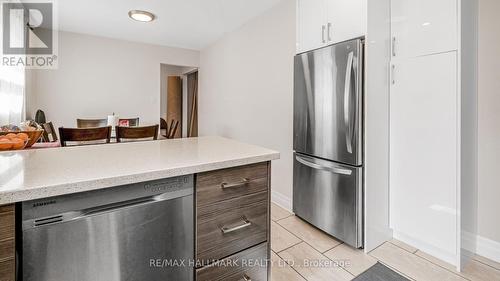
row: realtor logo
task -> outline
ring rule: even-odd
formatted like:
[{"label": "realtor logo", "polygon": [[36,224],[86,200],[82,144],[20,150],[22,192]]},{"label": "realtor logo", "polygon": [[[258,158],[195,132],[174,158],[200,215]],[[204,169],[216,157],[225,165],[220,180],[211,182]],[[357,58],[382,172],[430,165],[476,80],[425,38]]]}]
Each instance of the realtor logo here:
[{"label": "realtor logo", "polygon": [[32,2],[2,2],[2,56],[2,66],[22,66],[28,68],[55,68],[57,63],[57,57],[55,53],[57,37],[57,33],[54,24],[54,3],[50,1],[38,2],[35,0]]}]

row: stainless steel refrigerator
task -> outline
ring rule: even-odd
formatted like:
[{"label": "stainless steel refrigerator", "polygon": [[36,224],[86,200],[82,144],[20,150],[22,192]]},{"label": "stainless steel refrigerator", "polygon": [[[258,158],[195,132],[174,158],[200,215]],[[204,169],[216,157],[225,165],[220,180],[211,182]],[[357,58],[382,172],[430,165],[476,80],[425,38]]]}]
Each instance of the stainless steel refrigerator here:
[{"label": "stainless steel refrigerator", "polygon": [[363,39],[356,39],[297,55],[294,64],[294,158],[293,209],[295,214],[311,224],[350,245],[357,248],[363,247],[363,79]]}]

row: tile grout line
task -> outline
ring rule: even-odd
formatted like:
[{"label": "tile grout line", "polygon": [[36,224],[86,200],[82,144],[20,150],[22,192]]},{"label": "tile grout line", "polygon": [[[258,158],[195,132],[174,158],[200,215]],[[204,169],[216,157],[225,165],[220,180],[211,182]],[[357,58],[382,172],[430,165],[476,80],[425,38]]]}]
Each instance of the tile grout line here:
[{"label": "tile grout line", "polygon": [[[306,242],[304,241],[302,241],[302,242],[295,245],[294,246],[298,245],[302,243],[303,243],[309,246],[315,251],[321,255],[322,257],[326,258],[326,259],[331,261],[331,259],[330,259],[322,253]],[[342,267],[343,266],[338,266],[339,269],[344,271],[346,272],[353,277],[355,278],[358,277],[347,270]],[[289,266],[296,271],[296,272],[306,280],[310,280],[302,276],[298,271],[294,269],[292,265]],[[279,257],[286,262],[281,256]]]},{"label": "tile grout line", "polygon": [[[418,251],[420,250],[418,249],[414,248],[417,249],[413,252],[412,252],[407,249],[403,248],[403,247],[396,244],[390,241],[386,241],[389,243],[403,250],[404,250],[409,253],[414,254]],[[399,241],[403,243],[405,242]],[[409,245],[409,246],[413,247],[410,245]]]},{"label": "tile grout line", "polygon": [[[283,261],[294,271],[305,280],[308,281],[309,281],[306,277],[301,274],[291,265],[281,256],[280,257],[279,253],[276,253],[277,256]],[[297,245],[303,242],[303,241],[297,244],[295,245]]]},{"label": "tile grout line", "polygon": [[[318,249],[315,248],[315,247],[299,237],[295,236],[303,242],[311,247],[318,252],[322,254],[329,250],[334,248],[340,245],[341,244],[343,244],[344,243],[332,237],[332,239],[338,243],[337,245],[329,249],[324,252],[322,252]],[[276,222],[276,223],[284,228],[288,231],[289,231],[286,227],[282,226],[279,222]],[[299,244],[298,242],[296,245]]]},{"label": "tile grout line", "polygon": [[301,241],[303,241],[303,239],[301,239],[301,238],[297,236],[293,233],[287,228],[280,224],[279,222],[275,221],[275,222],[278,226],[282,228],[287,232],[296,238]]},{"label": "tile grout line", "polygon": [[[389,243],[399,248],[398,246],[393,244],[388,241],[386,241],[369,252],[366,254],[373,258],[378,262],[389,268],[394,271],[407,278],[407,279],[415,281],[416,279],[413,278],[404,273],[403,272],[388,264],[376,257],[371,254],[374,251],[381,247],[386,243]],[[407,250],[406,252],[408,252]]]},{"label": "tile grout line", "polygon": [[285,217],[274,220],[273,221],[277,222],[281,220],[283,220],[290,217],[294,216],[294,214],[291,214]]},{"label": "tile grout line", "polygon": [[377,261],[383,265],[399,274],[404,277],[410,280],[415,281],[417,280],[413,278],[406,274],[400,270],[382,261],[377,259]]},{"label": "tile grout line", "polygon": [[343,243],[345,242],[339,241],[340,243],[332,247],[331,248],[326,250],[327,251],[322,252],[322,254],[326,254],[325,253],[334,249],[338,247],[340,247],[338,246],[345,244]]},{"label": "tile grout line", "polygon": [[275,251],[276,253],[280,253],[289,249],[299,244],[304,242],[305,243],[304,241],[300,240],[300,241],[292,245],[285,248],[284,249],[277,252]]},{"label": "tile grout line", "polygon": [[[418,249],[413,253],[389,241],[385,242],[388,243],[389,243],[394,246],[411,254],[418,258],[420,258],[428,262],[457,276],[464,279],[470,281],[474,281],[464,276],[457,272],[454,272],[449,269],[442,266],[424,257],[420,256],[417,254],[416,253],[421,250]],[[370,254],[371,253],[370,251],[369,255],[376,259],[380,262],[384,264],[385,264],[377,258]],[[374,251],[383,245],[383,244],[372,250],[373,251]],[[392,268],[391,266],[387,265],[388,267]],[[399,272],[399,271],[395,269],[395,270]],[[403,275],[407,276],[404,274],[403,274]]]},{"label": "tile grout line", "polygon": [[469,278],[462,275],[461,274],[460,272],[454,272],[447,268],[435,263],[432,261],[424,257],[420,256],[416,254],[414,255],[425,260],[447,271],[464,279],[469,281],[473,281],[474,280],[470,279]]},{"label": "tile grout line", "polygon": [[482,264],[491,268],[497,271],[500,271],[500,268],[498,268],[496,267],[481,261],[474,258],[472,260]]}]

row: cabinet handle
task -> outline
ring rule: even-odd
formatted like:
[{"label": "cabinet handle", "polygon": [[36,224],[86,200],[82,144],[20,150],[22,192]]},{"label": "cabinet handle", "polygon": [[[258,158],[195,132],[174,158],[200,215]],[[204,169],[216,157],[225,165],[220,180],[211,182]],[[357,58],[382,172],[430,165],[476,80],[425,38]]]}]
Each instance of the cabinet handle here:
[{"label": "cabinet handle", "polygon": [[327,26],[327,38],[330,43],[332,41],[331,32],[332,27],[332,23],[329,22]]},{"label": "cabinet handle", "polygon": [[231,233],[232,232],[246,228],[252,225],[252,224],[249,220],[244,217],[243,216],[242,221],[243,223],[239,225],[233,227],[229,227],[225,226],[221,227],[221,230],[223,234]]},{"label": "cabinet handle", "polygon": [[252,279],[246,274],[244,274],[242,280],[245,281],[252,281]]},{"label": "cabinet handle", "polygon": [[243,178],[240,182],[232,183],[225,183],[227,182],[221,183],[221,189],[225,189],[234,188],[246,185],[247,184],[250,182],[250,179],[246,178]]},{"label": "cabinet handle", "polygon": [[322,25],[322,43],[326,43],[325,38],[325,34],[326,26],[324,25]]},{"label": "cabinet handle", "polygon": [[392,39],[392,56],[395,57],[396,57],[396,49],[395,51],[396,45],[396,38],[395,35]]},{"label": "cabinet handle", "polygon": [[395,70],[396,66],[393,64],[392,63],[391,70],[391,77],[392,81],[391,82],[393,86],[396,83],[395,78]]}]

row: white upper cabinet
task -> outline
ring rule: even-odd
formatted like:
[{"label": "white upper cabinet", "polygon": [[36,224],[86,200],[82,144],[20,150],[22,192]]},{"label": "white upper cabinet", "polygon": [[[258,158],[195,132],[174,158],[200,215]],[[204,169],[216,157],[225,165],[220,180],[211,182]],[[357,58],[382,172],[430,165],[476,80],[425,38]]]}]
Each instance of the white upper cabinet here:
[{"label": "white upper cabinet", "polygon": [[301,53],[336,43],[364,36],[366,32],[366,0],[297,0],[298,6],[297,17],[297,53]]},{"label": "white upper cabinet", "polygon": [[326,17],[326,5],[325,0],[298,0],[298,23],[297,27],[298,33],[297,52],[299,53],[314,49],[319,48],[325,45],[327,40],[327,26],[325,21]]},{"label": "white upper cabinet", "polygon": [[392,47],[393,57],[398,58],[413,57],[457,50],[458,46],[458,7],[457,0],[391,0],[391,11]]},{"label": "white upper cabinet", "polygon": [[366,1],[362,0],[327,0],[327,27],[329,43],[336,43],[344,41],[363,36],[366,34]]}]

